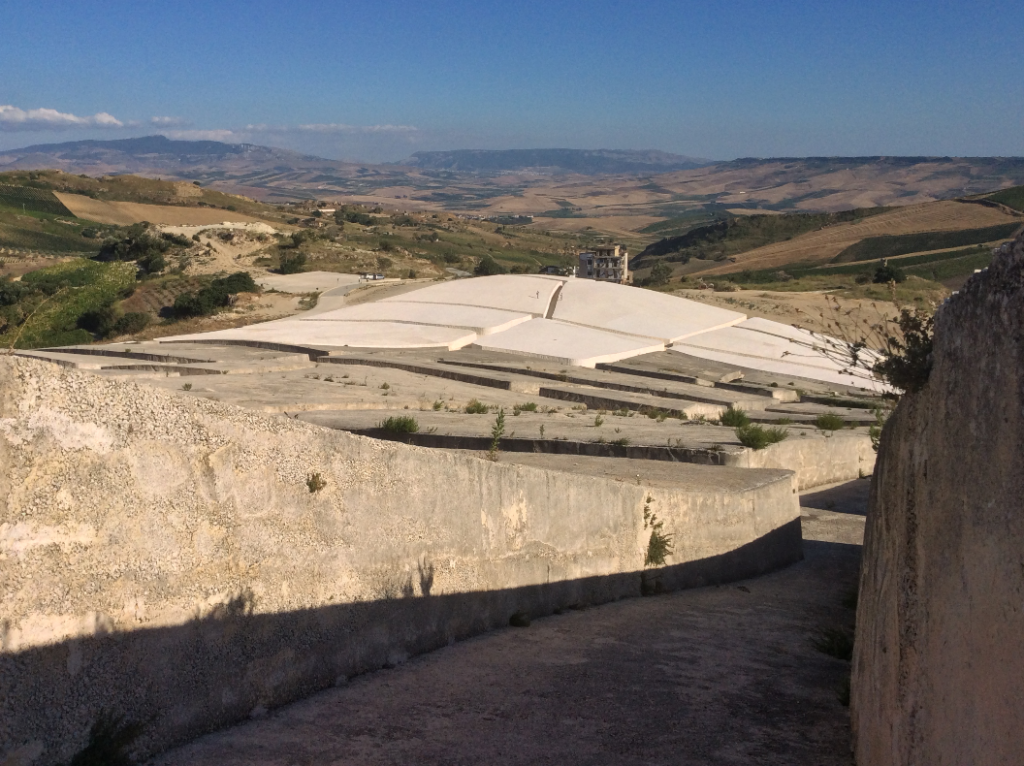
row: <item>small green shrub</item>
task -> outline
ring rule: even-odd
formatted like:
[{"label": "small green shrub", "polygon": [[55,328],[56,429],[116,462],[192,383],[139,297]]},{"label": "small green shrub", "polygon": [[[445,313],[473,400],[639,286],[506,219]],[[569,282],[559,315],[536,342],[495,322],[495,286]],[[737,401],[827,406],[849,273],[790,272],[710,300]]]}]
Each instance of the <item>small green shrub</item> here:
[{"label": "small green shrub", "polygon": [[921,310],[903,309],[895,322],[899,332],[885,335],[885,346],[882,350],[882,360],[874,365],[873,372],[884,381],[900,391],[909,393],[921,390],[928,381],[932,364],[932,340],[934,325],[933,317]]},{"label": "small green shrub", "polygon": [[788,437],[788,430],[780,427],[764,427],[755,423],[735,428],[736,436],[742,445],[751,449],[758,450],[764,449],[772,444],[780,442]]},{"label": "small green shrub", "polygon": [[835,431],[840,430],[846,426],[846,422],[837,413],[827,412],[817,416],[814,422],[817,429],[824,431]]},{"label": "small green shrub", "polygon": [[488,410],[488,406],[473,398],[465,407],[465,412],[468,414],[486,414]]},{"label": "small green shrub", "polygon": [[596,415],[594,421],[594,427],[599,427],[603,425],[604,421],[603,417],[600,415]]},{"label": "small green shrub", "polygon": [[193,384],[191,383],[186,383],[182,385],[182,390],[187,392],[192,390]]},{"label": "small green shrub", "polygon": [[378,428],[385,432],[395,434],[411,434],[419,431],[419,425],[415,418],[411,416],[392,416],[383,420],[378,424]]},{"label": "small green shrub", "polygon": [[744,410],[735,408],[731,404],[720,417],[719,420],[721,425],[735,428],[749,425],[751,421]]},{"label": "small green shrub", "polygon": [[278,273],[283,275],[301,273],[305,268],[307,261],[307,256],[303,253],[289,254],[282,254],[279,261]]},{"label": "small green shrub", "polygon": [[608,442],[613,445],[625,447],[630,444],[630,440],[624,437]]},{"label": "small green shrub", "polygon": [[314,472],[307,477],[306,484],[308,489],[311,494],[319,492],[326,487],[327,483],[323,476],[319,472]]},{"label": "small green shrub", "polygon": [[497,461],[500,448],[500,441],[505,431],[505,413],[503,408],[500,408],[497,415],[491,432],[492,440],[488,453],[488,457],[493,461]]},{"label": "small green shrub", "polygon": [[645,557],[645,567],[650,566],[660,567],[664,565],[668,556],[672,553],[674,546],[672,542],[672,536],[663,532],[664,522],[659,520],[656,515],[651,509],[649,504],[653,498],[648,498],[648,503],[643,507],[644,528],[650,528],[651,532]]},{"label": "small green shrub", "polygon": [[436,400],[433,402],[432,409],[435,411],[440,411],[444,406],[444,402],[440,400]]},{"label": "small green shrub", "polygon": [[518,415],[522,412],[536,412],[538,408],[536,403],[532,402],[525,403],[521,403],[513,405],[513,415]]}]

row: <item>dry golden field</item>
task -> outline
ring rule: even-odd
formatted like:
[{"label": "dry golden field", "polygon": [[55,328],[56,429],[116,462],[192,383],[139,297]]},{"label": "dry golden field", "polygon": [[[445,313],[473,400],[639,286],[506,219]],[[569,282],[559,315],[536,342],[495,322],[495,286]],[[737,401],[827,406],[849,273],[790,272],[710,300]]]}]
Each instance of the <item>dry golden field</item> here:
[{"label": "dry golden field", "polygon": [[156,224],[179,225],[201,225],[222,223],[226,221],[237,222],[256,222],[260,219],[241,213],[215,208],[174,206],[99,200],[82,195],[54,192],[60,201],[79,218],[105,224],[128,225],[145,221]]},{"label": "dry golden field", "polygon": [[868,237],[917,233],[933,231],[951,231],[992,226],[1024,220],[1019,216],[1013,216],[999,209],[951,200],[898,208],[857,221],[838,224],[797,236],[790,240],[775,243],[735,255],[735,262],[724,263],[707,269],[705,273],[713,274],[734,271],[741,267],[745,269],[763,269],[794,263],[826,263],[846,248]]}]

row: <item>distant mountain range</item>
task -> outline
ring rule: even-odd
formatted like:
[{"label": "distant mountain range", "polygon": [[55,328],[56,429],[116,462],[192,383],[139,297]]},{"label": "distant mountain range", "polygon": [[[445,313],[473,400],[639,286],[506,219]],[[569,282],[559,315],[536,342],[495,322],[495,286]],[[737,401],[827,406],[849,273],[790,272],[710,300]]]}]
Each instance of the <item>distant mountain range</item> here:
[{"label": "distant mountain range", "polygon": [[572,173],[587,175],[602,175],[648,173],[661,173],[693,169],[713,164],[711,161],[658,151],[547,149],[525,149],[521,150],[466,150],[418,152],[399,164],[429,170],[484,174],[525,171],[538,171]]},{"label": "distant mountain range", "polygon": [[398,164],[372,164],[332,160],[272,147],[211,141],[178,141],[160,135],[108,141],[92,140],[30,146],[0,153],[0,171],[50,169],[93,176],[128,174],[199,182],[204,186],[269,202],[311,199],[345,200],[395,209],[450,210],[482,215],[533,215],[549,218],[638,215],[665,218],[683,217],[682,228],[692,224],[688,216],[708,217],[756,211],[833,211],[884,205],[905,205],[989,192],[1024,183],[1024,157],[864,157],[746,158],[719,163],[658,151],[548,149],[423,151]]}]

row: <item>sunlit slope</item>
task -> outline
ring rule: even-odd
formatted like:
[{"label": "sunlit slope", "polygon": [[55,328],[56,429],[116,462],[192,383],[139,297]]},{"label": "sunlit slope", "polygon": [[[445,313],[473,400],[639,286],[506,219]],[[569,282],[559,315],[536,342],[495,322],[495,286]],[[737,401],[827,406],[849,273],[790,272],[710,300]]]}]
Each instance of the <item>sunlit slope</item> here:
[{"label": "sunlit slope", "polygon": [[998,208],[952,201],[930,203],[899,208],[857,221],[837,224],[797,236],[790,240],[775,243],[737,254],[729,262],[710,264],[707,273],[721,273],[743,269],[764,269],[796,263],[827,263],[847,248],[867,238],[881,236],[982,228],[1017,222],[1024,223],[1024,218],[1014,216]]}]

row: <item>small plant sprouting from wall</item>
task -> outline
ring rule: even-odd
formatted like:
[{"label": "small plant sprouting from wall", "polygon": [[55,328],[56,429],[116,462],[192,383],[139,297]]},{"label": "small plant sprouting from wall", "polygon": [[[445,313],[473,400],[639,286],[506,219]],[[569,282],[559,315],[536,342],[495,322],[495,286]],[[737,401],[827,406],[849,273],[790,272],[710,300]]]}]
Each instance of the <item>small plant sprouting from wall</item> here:
[{"label": "small plant sprouting from wall", "polygon": [[474,398],[465,407],[465,412],[468,414],[486,414],[488,410],[487,405]]},{"label": "small plant sprouting from wall", "polygon": [[751,421],[744,410],[735,408],[731,404],[722,414],[719,419],[721,425],[735,428],[749,425]]},{"label": "small plant sprouting from wall", "polygon": [[518,416],[522,412],[537,412],[537,406],[535,402],[528,402],[526,403],[518,403],[513,406],[513,415]]},{"label": "small plant sprouting from wall", "polygon": [[820,430],[830,432],[840,430],[846,426],[846,422],[837,413],[827,412],[817,416],[814,422],[816,427]]},{"label": "small plant sprouting from wall", "polygon": [[505,431],[505,413],[503,408],[500,408],[491,431],[492,441],[488,451],[488,458],[493,461],[497,461],[500,448],[500,441]]},{"label": "small plant sprouting from wall", "polygon": [[[644,529],[651,529],[644,561],[645,569],[649,567],[664,567],[668,556],[672,554],[674,547],[672,536],[663,531],[664,522],[658,519],[650,507],[654,501],[653,497],[647,496],[643,510]],[[652,574],[645,571],[641,573],[641,595],[653,595],[663,592],[664,588],[659,574]]]},{"label": "small plant sprouting from wall", "polygon": [[600,415],[596,415],[594,421],[594,427],[600,427],[604,422],[604,418]]},{"label": "small plant sprouting from wall", "polygon": [[788,437],[788,430],[780,427],[765,427],[755,424],[735,428],[736,436],[742,445],[754,450],[760,450],[784,440]]},{"label": "small plant sprouting from wall", "polygon": [[663,532],[664,522],[660,521],[650,507],[650,503],[654,500],[649,496],[644,507],[644,519],[645,529],[650,528],[651,532],[645,557],[645,566],[652,566],[657,567],[664,566],[667,556],[671,555],[674,546],[671,540],[672,536]]},{"label": "small plant sprouting from wall", "polygon": [[315,494],[324,489],[327,485],[326,479],[318,472],[313,472],[307,477],[306,484],[308,489],[311,494]]}]

